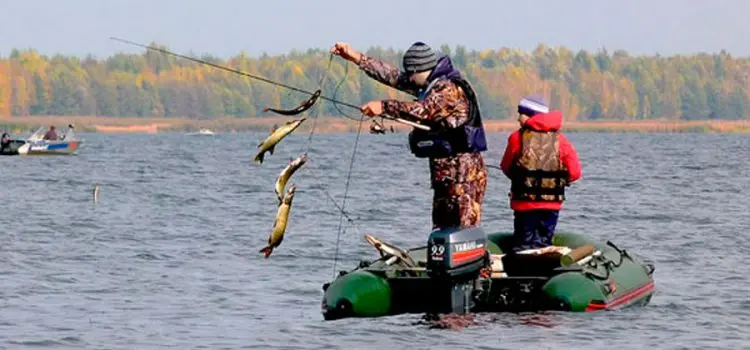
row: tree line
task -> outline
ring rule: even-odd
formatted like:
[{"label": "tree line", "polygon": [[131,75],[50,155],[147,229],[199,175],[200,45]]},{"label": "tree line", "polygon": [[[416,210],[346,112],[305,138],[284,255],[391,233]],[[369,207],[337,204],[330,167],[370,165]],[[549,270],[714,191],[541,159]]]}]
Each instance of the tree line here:
[{"label": "tree line", "polygon": [[[732,56],[728,53],[664,56],[631,56],[624,50],[573,51],[566,48],[540,45],[531,52],[507,48],[496,50],[468,50],[462,46],[450,47],[443,44],[438,50],[447,55],[474,85],[485,119],[505,119],[514,117],[516,103],[522,96],[533,93],[543,94],[554,108],[562,111],[567,120],[628,120],[651,119],[686,120],[719,119],[747,119],[750,99],[750,59]],[[14,50],[6,57],[0,57],[0,116],[97,116],[184,117],[201,119],[231,116],[241,118],[274,115],[263,108],[292,108],[310,96],[190,61],[150,50],[138,54],[116,54],[103,59],[59,55],[47,56],[32,50]],[[250,57],[245,52],[227,59],[204,55],[197,58],[312,91],[323,81],[323,94],[350,103],[361,104],[374,99],[393,98],[408,99],[412,97],[396,91],[369,78],[354,65],[336,57],[331,60],[327,49],[310,49],[306,51],[292,51],[283,55]],[[371,46],[365,53],[399,67],[403,50]],[[309,111],[324,115],[341,115],[333,103],[321,100]],[[340,107],[341,111],[353,114],[357,112]]]}]

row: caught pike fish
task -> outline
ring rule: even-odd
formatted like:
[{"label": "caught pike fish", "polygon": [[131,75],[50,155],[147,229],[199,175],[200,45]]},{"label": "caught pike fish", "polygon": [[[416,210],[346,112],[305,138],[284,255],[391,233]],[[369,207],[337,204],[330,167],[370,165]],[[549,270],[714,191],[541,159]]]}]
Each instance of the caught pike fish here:
[{"label": "caught pike fish", "polygon": [[301,166],[305,164],[308,158],[306,153],[291,161],[280,173],[275,184],[275,192],[280,204],[282,203],[283,197],[284,189],[288,181],[291,177]]},{"label": "caught pike fish", "polygon": [[306,116],[302,118],[294,121],[290,121],[279,127],[273,130],[267,138],[258,144],[257,148],[260,148],[254,159],[257,162],[262,164],[264,158],[265,152],[269,152],[272,156],[276,145],[285,137],[296,129],[300,124],[306,120]]},{"label": "caught pike fish", "polygon": [[268,245],[259,251],[260,253],[264,253],[266,259],[270,256],[274,248],[278,247],[283,240],[286,229],[292,202],[295,192],[297,186],[292,185],[288,190],[281,204],[279,205],[274,225],[268,239]]}]

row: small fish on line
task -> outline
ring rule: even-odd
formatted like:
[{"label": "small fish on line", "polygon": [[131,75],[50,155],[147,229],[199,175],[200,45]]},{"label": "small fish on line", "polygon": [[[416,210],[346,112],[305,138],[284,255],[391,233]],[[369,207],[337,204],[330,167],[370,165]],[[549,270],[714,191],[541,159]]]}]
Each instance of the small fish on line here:
[{"label": "small fish on line", "polygon": [[94,185],[92,192],[93,201],[96,202],[98,202],[99,195],[100,191],[100,187],[97,183],[97,185]]},{"label": "small fish on line", "polygon": [[260,250],[259,252],[264,254],[266,259],[270,256],[274,249],[280,245],[283,240],[287,225],[293,198],[295,193],[296,187],[295,185],[291,185],[283,199],[282,203],[278,207],[277,213],[273,227],[268,239],[268,245]]},{"label": "small fish on line", "polygon": [[266,151],[273,155],[276,145],[285,137],[296,129],[303,122],[308,118],[304,117],[298,120],[290,121],[272,131],[268,137],[259,143],[257,147],[259,149],[254,159],[258,163],[262,164]]},{"label": "small fish on line", "polygon": [[293,174],[295,172],[303,165],[307,162],[308,158],[306,153],[291,161],[280,173],[275,184],[274,190],[279,201],[279,204],[281,204],[283,200],[284,190],[287,183]]},{"label": "small fish on line", "polygon": [[309,109],[317,100],[321,94],[321,90],[319,89],[314,92],[314,93],[310,98],[304,101],[297,107],[293,109],[287,110],[271,108],[266,108],[262,111],[266,112],[271,111],[283,115],[294,115],[299,114]]}]

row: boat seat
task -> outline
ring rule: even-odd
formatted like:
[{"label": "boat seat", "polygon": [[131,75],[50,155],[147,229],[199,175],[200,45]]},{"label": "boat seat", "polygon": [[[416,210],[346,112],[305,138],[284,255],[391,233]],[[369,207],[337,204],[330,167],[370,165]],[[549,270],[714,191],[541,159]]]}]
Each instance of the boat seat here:
[{"label": "boat seat", "polygon": [[571,248],[564,246],[551,246],[543,248],[532,249],[521,251],[514,254],[491,254],[490,259],[492,272],[491,278],[502,278],[510,276],[548,276],[555,268],[560,267],[560,258],[565,255],[571,252]]}]

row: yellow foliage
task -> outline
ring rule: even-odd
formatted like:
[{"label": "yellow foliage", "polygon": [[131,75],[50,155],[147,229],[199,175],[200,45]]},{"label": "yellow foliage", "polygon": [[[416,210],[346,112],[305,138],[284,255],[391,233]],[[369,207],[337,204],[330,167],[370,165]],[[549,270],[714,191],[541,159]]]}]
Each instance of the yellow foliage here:
[{"label": "yellow foliage", "polygon": [[296,62],[293,66],[293,70],[294,74],[298,77],[300,77],[304,75],[304,71],[303,67],[299,64],[296,64]]},{"label": "yellow foliage", "polygon": [[[601,106],[604,119],[622,118],[627,119],[663,117],[677,119],[701,113],[698,117],[717,112],[717,94],[721,113],[733,113],[722,117],[745,118],[750,114],[750,80],[745,78],[750,68],[750,61],[723,54],[686,56],[670,58],[619,56],[607,58],[612,62],[600,71],[598,55],[540,44],[530,53],[506,47],[469,52],[457,56],[454,62],[485,100],[504,101],[485,105],[487,115],[498,116],[510,114],[516,101],[526,94],[538,93],[553,101],[553,108],[561,110],[568,120],[586,119],[593,103]],[[276,105],[288,91],[282,88],[207,66],[173,59],[164,67],[164,60],[149,59],[148,55],[120,55],[115,58],[92,61],[67,57],[46,57],[32,50],[13,52],[12,58],[0,59],[0,114],[15,113],[24,115],[32,110],[47,111],[62,111],[74,99],[59,99],[55,94],[69,92],[59,86],[72,86],[90,92],[105,86],[109,93],[87,95],[94,100],[77,101],[101,108],[112,103],[120,104],[104,110],[116,113],[120,110],[144,112],[133,104],[141,103],[111,96],[112,87],[116,86],[140,89],[146,84],[156,88],[146,92],[154,102],[153,113],[185,113],[185,95],[196,96],[194,89],[209,91],[194,102],[217,114],[260,115],[263,107]],[[226,65],[246,72],[300,88],[310,88],[318,85],[318,74],[305,74],[327,69],[327,57],[298,51],[290,55],[250,58],[244,53],[226,60]],[[373,81],[354,65],[334,59],[328,77],[328,83],[344,80],[336,94],[339,99],[359,103],[360,96],[409,100],[413,97]],[[373,55],[395,66],[401,58],[394,50],[377,49]],[[318,113],[336,113],[330,104],[317,104]],[[66,106],[48,105],[63,100]],[[685,105],[683,98],[696,98]],[[696,94],[691,93],[696,89],[707,89]],[[694,106],[696,111],[683,111]],[[700,96],[710,96],[710,102]],[[656,111],[664,115],[653,116]]]},{"label": "yellow foliage", "polygon": [[489,49],[485,49],[481,51],[479,55],[480,60],[483,60],[491,56],[493,52],[493,51]]}]

